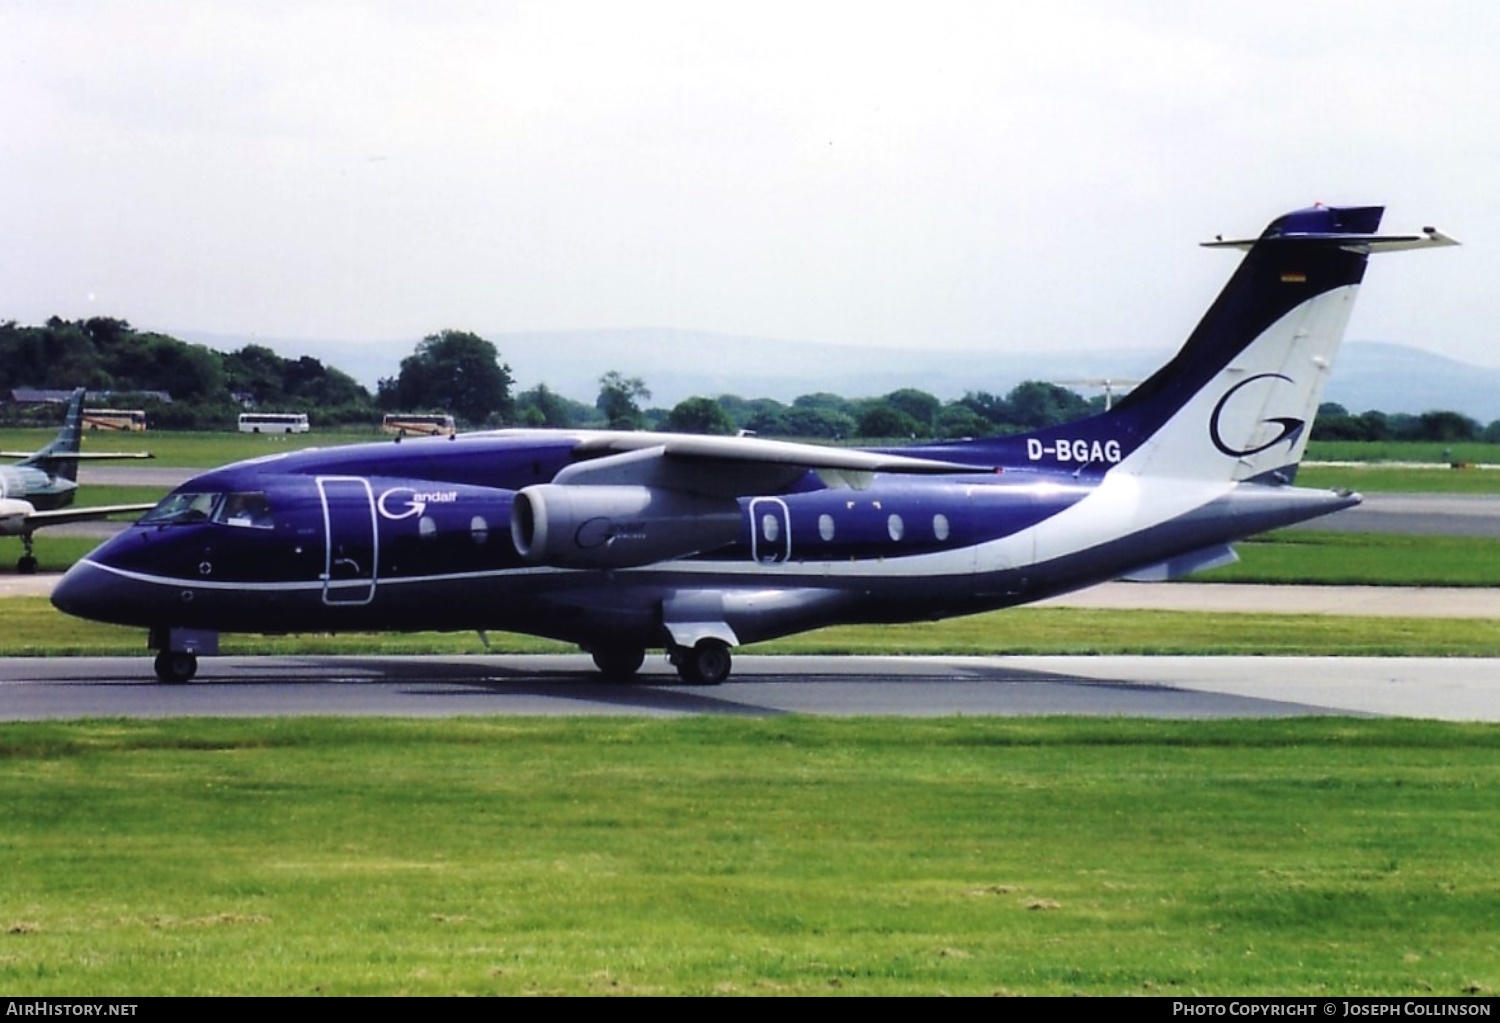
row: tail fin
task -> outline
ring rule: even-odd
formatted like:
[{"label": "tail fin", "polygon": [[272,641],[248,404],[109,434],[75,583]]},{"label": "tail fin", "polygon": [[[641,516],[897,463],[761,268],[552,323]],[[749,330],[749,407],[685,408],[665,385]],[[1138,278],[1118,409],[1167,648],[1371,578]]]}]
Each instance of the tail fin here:
[{"label": "tail fin", "polygon": [[1177,355],[1105,414],[1008,441],[1025,445],[1023,463],[1095,473],[1116,469],[1134,474],[1231,481],[1291,477],[1304,452],[1313,419],[1371,253],[1458,244],[1430,227],[1405,236],[1377,236],[1383,207],[1316,207],[1289,213],[1273,221],[1257,239],[1207,242],[1206,248],[1242,248],[1249,253]]},{"label": "tail fin", "polygon": [[19,466],[32,466],[43,470],[54,476],[76,483],[81,437],[81,428],[86,389],[78,388],[73,391],[68,403],[63,425],[54,439],[45,447],[19,462]]}]

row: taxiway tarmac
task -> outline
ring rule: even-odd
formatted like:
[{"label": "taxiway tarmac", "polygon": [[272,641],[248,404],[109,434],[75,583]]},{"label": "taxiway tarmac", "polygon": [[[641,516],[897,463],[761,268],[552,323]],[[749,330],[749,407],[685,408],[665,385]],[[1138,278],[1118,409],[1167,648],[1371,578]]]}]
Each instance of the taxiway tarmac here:
[{"label": "taxiway tarmac", "polygon": [[1500,659],[1222,657],[740,657],[733,681],[713,688],[683,686],[660,657],[651,660],[635,685],[601,682],[586,656],[500,656],[496,657],[228,657],[203,660],[195,683],[176,687],[157,683],[147,658],[0,658],[0,720],[70,719],[88,717],[281,716],[633,715],[666,716],[709,714],[764,716],[793,713],[841,716],[1039,715],[1060,714],[1186,719],[1348,714],[1500,722]]}]

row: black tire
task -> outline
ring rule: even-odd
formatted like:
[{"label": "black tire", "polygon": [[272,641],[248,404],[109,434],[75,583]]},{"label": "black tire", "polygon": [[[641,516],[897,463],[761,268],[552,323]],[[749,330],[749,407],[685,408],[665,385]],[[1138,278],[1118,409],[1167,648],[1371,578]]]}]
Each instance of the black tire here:
[{"label": "black tire", "polygon": [[169,684],[183,684],[189,682],[195,675],[198,667],[196,654],[163,650],[157,654],[154,664],[155,673],[161,682]]},{"label": "black tire", "polygon": [[680,678],[689,685],[713,686],[723,683],[732,672],[732,656],[728,644],[716,639],[703,639],[692,648],[680,651],[676,663]]},{"label": "black tire", "polygon": [[591,652],[593,661],[598,669],[607,679],[624,681],[633,678],[643,665],[646,653],[643,648],[600,648]]},{"label": "black tire", "polygon": [[31,555],[24,555],[17,561],[17,570],[19,574],[28,575],[37,573],[38,563],[36,558]]}]

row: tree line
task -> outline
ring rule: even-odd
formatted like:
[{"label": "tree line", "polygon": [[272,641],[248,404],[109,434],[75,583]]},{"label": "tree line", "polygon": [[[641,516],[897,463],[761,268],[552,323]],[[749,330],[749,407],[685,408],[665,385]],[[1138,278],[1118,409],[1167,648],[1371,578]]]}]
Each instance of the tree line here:
[{"label": "tree line", "polygon": [[[223,429],[243,409],[311,412],[317,425],[372,425],[385,412],[447,412],[467,428],[513,426],[642,429],[831,440],[849,439],[918,440],[1013,434],[1079,419],[1104,409],[1103,396],[1087,399],[1058,384],[1027,380],[1003,395],[976,390],[950,402],[911,387],[876,397],[850,398],[827,392],[807,393],[790,402],[733,395],[688,398],[669,409],[648,406],[652,394],[644,381],[613,370],[603,372],[593,404],[562,396],[543,383],[516,393],[514,376],[494,344],[468,331],[446,330],[425,337],[400,364],[396,375],[379,381],[374,394],[345,373],[312,357],[284,358],[265,346],[250,344],[227,354],[157,333],[137,331],[125,320],[101,317],[70,321],[54,317],[38,328],[0,322],[0,393],[16,388],[71,389],[78,386],[111,393],[110,404],[144,408],[154,428]],[[1500,441],[1500,419],[1485,426],[1459,413],[1444,410],[1415,415],[1369,411],[1355,415],[1334,402],[1321,407],[1311,436],[1320,440]],[[7,406],[3,417],[14,423],[20,411]],[[168,392],[172,401],[160,401],[145,392]]]}]

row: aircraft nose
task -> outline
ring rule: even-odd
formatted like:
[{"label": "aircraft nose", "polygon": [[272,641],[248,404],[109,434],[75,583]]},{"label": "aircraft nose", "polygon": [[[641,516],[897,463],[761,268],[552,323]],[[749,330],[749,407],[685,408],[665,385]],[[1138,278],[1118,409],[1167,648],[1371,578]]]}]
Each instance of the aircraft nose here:
[{"label": "aircraft nose", "polygon": [[118,609],[121,602],[118,594],[111,594],[111,578],[109,574],[87,561],[81,561],[72,565],[55,586],[51,595],[51,601],[55,607],[67,614],[82,618],[101,621],[111,621],[113,617],[106,612],[112,607]]}]

